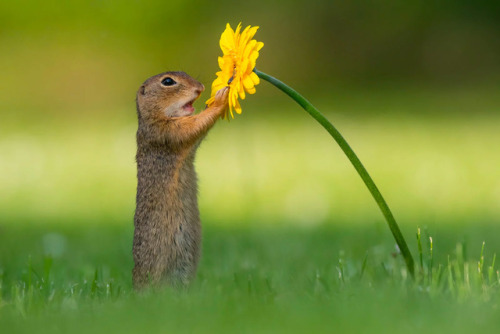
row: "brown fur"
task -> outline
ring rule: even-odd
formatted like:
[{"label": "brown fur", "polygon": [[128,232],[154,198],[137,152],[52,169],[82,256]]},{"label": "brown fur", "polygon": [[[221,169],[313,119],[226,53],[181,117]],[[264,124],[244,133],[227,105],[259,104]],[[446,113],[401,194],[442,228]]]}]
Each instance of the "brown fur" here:
[{"label": "brown fur", "polygon": [[[204,89],[204,86],[183,72],[166,72],[150,78],[144,82],[137,94],[138,129],[137,134],[137,176],[138,180],[134,226],[133,254],[135,265],[133,271],[133,282],[136,289],[151,283],[155,285],[163,281],[174,286],[184,286],[194,277],[200,255],[201,237],[201,227],[197,199],[197,179],[193,163],[196,151],[202,139],[227,107],[228,88],[221,90],[217,93],[215,102],[205,110],[194,116],[182,108],[186,103],[196,100]],[[167,77],[173,78],[177,84],[170,86],[161,85],[162,80]]]}]

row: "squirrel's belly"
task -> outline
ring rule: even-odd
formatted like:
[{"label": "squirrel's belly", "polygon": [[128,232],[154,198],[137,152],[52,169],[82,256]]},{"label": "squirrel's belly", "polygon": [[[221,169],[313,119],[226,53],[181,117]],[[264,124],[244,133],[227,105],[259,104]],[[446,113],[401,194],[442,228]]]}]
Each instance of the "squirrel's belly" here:
[{"label": "squirrel's belly", "polygon": [[[154,281],[167,280],[174,284],[187,282],[194,276],[200,255],[201,241],[201,226],[197,198],[197,178],[192,163],[183,163],[181,167],[171,160],[169,166],[160,164],[150,169],[145,178],[138,177],[138,192],[134,239],[134,258],[136,266],[134,270],[134,280],[144,281],[148,277]],[[168,160],[162,158],[162,162]],[[177,165],[177,169],[172,167]]]}]

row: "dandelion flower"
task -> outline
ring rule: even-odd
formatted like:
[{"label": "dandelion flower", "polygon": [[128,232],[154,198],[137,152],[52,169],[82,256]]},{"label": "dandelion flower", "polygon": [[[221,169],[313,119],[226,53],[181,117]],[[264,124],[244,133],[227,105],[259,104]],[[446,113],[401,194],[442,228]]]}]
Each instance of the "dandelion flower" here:
[{"label": "dandelion flower", "polygon": [[238,99],[245,99],[246,95],[245,93],[254,94],[256,90],[255,87],[260,81],[259,77],[253,72],[259,55],[259,50],[263,47],[263,43],[252,39],[259,27],[255,27],[247,26],[241,33],[241,22],[234,31],[228,23],[226,29],[222,34],[220,40],[220,46],[224,56],[218,58],[218,63],[221,70],[215,74],[217,77],[212,84],[211,97],[205,104],[209,105],[214,101],[214,97],[217,91],[227,86],[230,86],[229,97],[229,113],[227,110],[223,117],[229,119],[229,115],[234,118],[233,109],[237,114],[241,114],[242,110]]}]

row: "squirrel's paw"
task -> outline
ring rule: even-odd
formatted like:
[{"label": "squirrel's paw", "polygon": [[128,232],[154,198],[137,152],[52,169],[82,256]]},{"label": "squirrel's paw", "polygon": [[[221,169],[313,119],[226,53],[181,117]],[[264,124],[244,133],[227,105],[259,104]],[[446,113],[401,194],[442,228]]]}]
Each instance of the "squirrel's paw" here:
[{"label": "squirrel's paw", "polygon": [[212,105],[214,107],[223,109],[223,110],[227,108],[228,104],[229,87],[224,87],[216,92],[215,97],[215,99]]}]

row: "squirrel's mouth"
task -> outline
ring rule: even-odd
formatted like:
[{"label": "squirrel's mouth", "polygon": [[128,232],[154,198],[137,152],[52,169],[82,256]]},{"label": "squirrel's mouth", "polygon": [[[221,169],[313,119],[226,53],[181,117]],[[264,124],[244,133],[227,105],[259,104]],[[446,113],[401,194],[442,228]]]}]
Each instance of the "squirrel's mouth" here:
[{"label": "squirrel's mouth", "polygon": [[196,95],[196,96],[181,107],[182,110],[185,115],[190,115],[194,113],[195,111],[195,107],[194,109],[193,103],[199,98],[200,94]]},{"label": "squirrel's mouth", "polygon": [[183,106],[182,109],[190,114],[194,113],[195,109],[193,106],[193,102],[197,99],[194,99],[190,101]]}]

